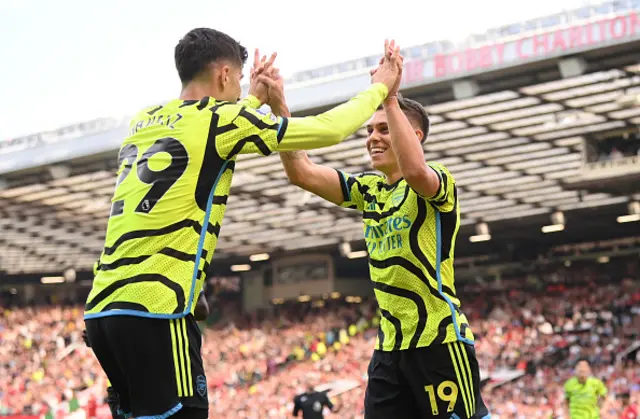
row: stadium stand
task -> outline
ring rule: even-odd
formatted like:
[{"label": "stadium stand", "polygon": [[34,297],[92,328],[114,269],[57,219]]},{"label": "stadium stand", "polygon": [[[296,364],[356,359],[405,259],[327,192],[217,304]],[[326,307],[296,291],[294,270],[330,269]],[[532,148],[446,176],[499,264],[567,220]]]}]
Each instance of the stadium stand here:
[{"label": "stadium stand", "polygon": [[[611,395],[606,404],[606,417],[615,417],[620,408],[615,399],[616,394],[631,392],[636,400],[640,393],[640,353],[637,346],[640,328],[640,267],[636,258],[619,261],[614,275],[608,265],[561,267],[535,277],[536,282],[521,277],[505,278],[500,287],[469,284],[459,291],[469,302],[465,308],[478,337],[477,349],[486,379],[485,394],[495,417],[548,418],[561,411],[563,401],[562,384],[571,375],[572,367],[578,359],[587,358],[594,367],[595,374],[605,380]],[[313,374],[339,392],[342,387],[349,389],[340,395],[344,404],[340,417],[359,418],[362,413],[366,369],[376,334],[376,308],[373,302],[348,303],[345,299],[329,299],[313,302],[284,304],[252,316],[238,315],[234,303],[220,304],[226,312],[219,320],[206,328],[203,354],[208,374],[212,416],[223,418],[285,417],[292,409],[292,398],[303,387],[307,376]],[[11,379],[0,381],[0,414],[14,416],[46,415],[50,411],[62,416],[107,418],[110,414],[104,402],[105,379],[91,353],[82,342],[81,306],[4,307],[0,313],[0,374]],[[505,371],[522,373],[508,375]]]}]

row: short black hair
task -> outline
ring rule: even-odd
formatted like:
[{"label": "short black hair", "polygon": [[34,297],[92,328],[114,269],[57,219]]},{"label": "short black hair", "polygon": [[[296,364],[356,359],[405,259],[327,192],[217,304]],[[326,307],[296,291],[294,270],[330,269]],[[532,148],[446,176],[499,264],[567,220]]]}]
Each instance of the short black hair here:
[{"label": "short black hair", "polygon": [[209,28],[197,28],[188,32],[178,43],[175,48],[174,55],[176,67],[181,81],[183,85],[191,81],[207,67],[210,63],[222,60],[229,60],[240,65],[244,65],[248,56],[247,49],[234,39],[225,33]]},{"label": "short black hair", "polygon": [[[408,119],[418,123],[423,133],[423,136],[420,140],[422,144],[427,138],[430,130],[430,121],[429,116],[424,107],[418,102],[414,100],[408,99],[399,94],[398,93],[397,98],[400,108],[404,112]],[[382,110],[382,106],[377,109]]]}]

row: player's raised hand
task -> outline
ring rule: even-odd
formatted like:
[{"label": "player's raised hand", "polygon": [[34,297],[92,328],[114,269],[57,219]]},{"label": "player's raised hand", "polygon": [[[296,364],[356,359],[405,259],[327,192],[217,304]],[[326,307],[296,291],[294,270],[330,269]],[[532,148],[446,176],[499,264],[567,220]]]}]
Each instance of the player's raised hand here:
[{"label": "player's raised hand", "polygon": [[250,73],[250,83],[249,94],[254,96],[259,99],[262,104],[266,103],[268,100],[268,86],[264,83],[260,83],[260,75],[271,69],[277,56],[277,53],[272,53],[269,59],[265,56],[260,57],[259,49],[255,49],[254,54],[254,61]]},{"label": "player's raised hand", "polygon": [[371,83],[382,83],[386,85],[389,91],[388,96],[396,96],[399,88],[402,76],[403,58],[400,54],[400,47],[392,41],[385,40],[384,49],[384,55],[380,62],[379,66],[375,69],[371,71]]},{"label": "player's raised hand", "polygon": [[260,82],[265,84],[269,87],[268,92],[269,97],[267,103],[276,115],[283,116],[284,111],[288,112],[284,91],[284,81],[280,74],[279,69],[275,67],[271,67],[258,76],[260,80]]}]

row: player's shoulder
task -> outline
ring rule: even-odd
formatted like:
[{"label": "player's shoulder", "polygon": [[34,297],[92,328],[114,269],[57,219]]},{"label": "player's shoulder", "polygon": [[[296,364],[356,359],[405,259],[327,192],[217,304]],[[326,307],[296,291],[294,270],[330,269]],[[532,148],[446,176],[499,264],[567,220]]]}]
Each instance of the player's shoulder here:
[{"label": "player's shoulder", "polygon": [[453,179],[453,177],[451,173],[447,167],[443,164],[440,163],[436,161],[431,161],[426,164],[434,170],[440,175],[446,175],[448,178]]},{"label": "player's shoulder", "polygon": [[577,378],[575,377],[571,377],[566,381],[564,385],[566,389],[567,388],[570,387],[576,384],[577,382]]},{"label": "player's shoulder", "polygon": [[252,103],[250,100],[245,99],[236,103],[224,101],[215,101],[209,108],[209,110],[219,115],[223,122],[227,122],[236,121],[238,117],[254,125],[262,127],[271,126],[280,123],[287,118],[278,117],[271,112],[264,110],[259,103]]}]

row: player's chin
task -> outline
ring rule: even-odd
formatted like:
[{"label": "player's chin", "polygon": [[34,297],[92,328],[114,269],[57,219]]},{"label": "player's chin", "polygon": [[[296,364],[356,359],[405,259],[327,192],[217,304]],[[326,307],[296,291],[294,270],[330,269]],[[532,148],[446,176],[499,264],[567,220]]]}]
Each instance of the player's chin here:
[{"label": "player's chin", "polygon": [[387,152],[371,156],[370,154],[371,161],[371,165],[374,169],[379,170],[381,170],[389,165],[389,164],[386,158],[385,158],[386,153]]}]

